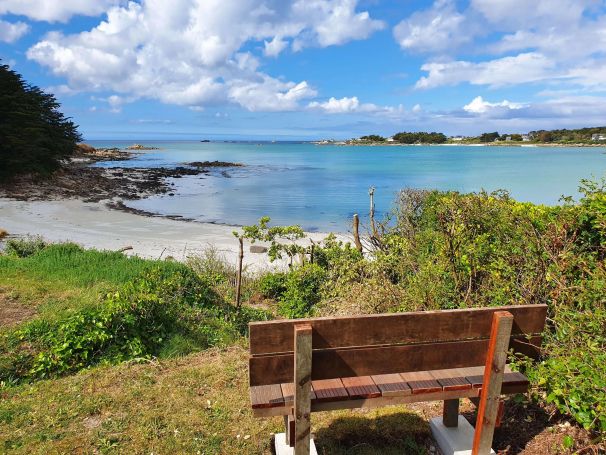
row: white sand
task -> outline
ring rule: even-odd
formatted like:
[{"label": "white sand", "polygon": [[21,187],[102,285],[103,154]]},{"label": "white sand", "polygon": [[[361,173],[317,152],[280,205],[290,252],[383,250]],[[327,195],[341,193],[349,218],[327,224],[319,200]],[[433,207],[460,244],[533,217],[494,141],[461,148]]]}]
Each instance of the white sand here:
[{"label": "white sand", "polygon": [[[218,251],[229,261],[235,264],[237,260],[238,241],[231,233],[239,228],[232,226],[174,220],[157,217],[141,216],[107,208],[104,203],[87,203],[76,200],[48,201],[18,201],[0,198],[0,229],[5,229],[11,236],[38,235],[51,242],[71,241],[86,247],[104,250],[118,250],[127,246],[134,248],[126,253],[146,258],[156,259],[171,256],[177,260],[184,260],[189,256],[201,253],[205,249],[212,247]],[[258,254],[249,252],[249,242],[245,242],[244,264],[251,270],[273,267],[284,267],[285,263],[270,263],[266,253]],[[321,241],[327,234],[311,233],[307,236],[317,242]],[[350,241],[344,236],[340,235],[339,240]],[[304,239],[301,244],[309,244],[309,240]]]}]

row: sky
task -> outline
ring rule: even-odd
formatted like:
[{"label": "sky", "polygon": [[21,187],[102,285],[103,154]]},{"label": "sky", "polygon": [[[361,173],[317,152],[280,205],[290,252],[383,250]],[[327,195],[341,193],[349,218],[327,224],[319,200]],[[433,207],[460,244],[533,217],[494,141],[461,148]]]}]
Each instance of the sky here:
[{"label": "sky", "polygon": [[265,139],[278,140],[358,137],[365,134],[391,135],[400,131],[439,131],[449,135],[475,135],[483,132],[524,133],[532,130],[606,125],[606,0],[441,0],[429,1],[393,0],[59,0],[0,0],[0,59],[33,84],[55,94],[66,114],[74,119],[86,139]]}]

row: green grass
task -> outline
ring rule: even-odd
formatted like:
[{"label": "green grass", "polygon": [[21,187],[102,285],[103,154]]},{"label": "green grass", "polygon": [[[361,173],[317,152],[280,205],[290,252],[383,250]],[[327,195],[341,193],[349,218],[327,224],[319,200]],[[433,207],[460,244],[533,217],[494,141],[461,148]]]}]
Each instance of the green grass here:
[{"label": "green grass", "polygon": [[0,255],[0,296],[35,308],[39,317],[54,320],[61,317],[66,312],[98,303],[103,294],[110,291],[152,269],[160,267],[165,272],[174,271],[185,268],[180,263],[146,260],[135,257],[128,257],[121,253],[107,251],[85,250],[74,244],[52,244],[33,255],[23,258],[12,256]]},{"label": "green grass", "polygon": [[[271,453],[272,433],[283,431],[282,418],[258,419],[253,417],[248,398],[247,364],[248,352],[244,347],[236,346],[222,350],[214,349],[178,359],[137,364],[126,364],[110,367],[98,367],[76,375],[11,388],[4,392],[0,401],[0,453],[31,454],[62,453],[157,453],[250,454]],[[371,411],[345,411],[313,413],[312,426],[320,453],[335,454],[424,454],[429,443],[429,428],[424,417],[398,406]]]}]

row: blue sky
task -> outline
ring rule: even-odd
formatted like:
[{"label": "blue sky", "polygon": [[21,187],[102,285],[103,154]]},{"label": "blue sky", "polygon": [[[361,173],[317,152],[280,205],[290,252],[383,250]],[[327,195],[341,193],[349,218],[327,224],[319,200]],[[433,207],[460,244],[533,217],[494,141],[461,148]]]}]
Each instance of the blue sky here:
[{"label": "blue sky", "polygon": [[405,130],[433,130],[451,134],[477,134],[484,131],[525,132],[535,129],[605,125],[606,121],[606,2],[593,0],[446,0],[424,1],[339,0],[143,0],[136,2],[118,0],[0,0],[0,58],[32,83],[56,94],[64,109],[79,124],[86,139],[293,139],[346,138],[372,133],[388,135]]}]

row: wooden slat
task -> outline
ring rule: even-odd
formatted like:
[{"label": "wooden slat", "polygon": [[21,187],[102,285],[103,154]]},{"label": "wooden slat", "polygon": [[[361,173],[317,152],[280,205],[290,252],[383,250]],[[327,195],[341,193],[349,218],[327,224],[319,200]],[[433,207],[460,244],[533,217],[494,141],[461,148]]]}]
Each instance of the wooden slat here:
[{"label": "wooden slat", "polygon": [[546,305],[523,305],[517,306],[471,309],[448,310],[344,317],[312,318],[303,320],[269,321],[250,323],[250,351],[253,356],[265,354],[293,352],[292,336],[294,324],[305,322],[313,326],[313,349],[323,349],[362,346],[420,343],[482,338],[486,338],[490,332],[492,314],[496,311],[509,311],[514,315],[515,321],[512,334],[540,334],[543,330],[547,309]]},{"label": "wooden slat", "polygon": [[412,392],[406,381],[402,379],[401,375],[397,374],[385,374],[383,375],[376,375],[372,376],[373,381],[381,392],[382,396],[401,396],[410,395]]},{"label": "wooden slat", "polygon": [[284,401],[280,385],[278,384],[274,384],[270,385],[266,385],[250,387],[250,394],[252,409],[261,408],[279,407],[284,405]]},{"label": "wooden slat", "polygon": [[[502,388],[511,388],[515,386],[528,386],[529,382],[528,378],[521,373],[517,372],[508,372],[503,375]],[[474,388],[483,388],[484,375],[477,375],[475,376],[467,376],[466,379],[471,385]]]},{"label": "wooden slat", "polygon": [[[294,401],[294,383],[283,383],[280,384],[285,405],[292,405]],[[313,401],[315,398],[315,394],[312,387],[310,394]]]},{"label": "wooden slat", "polygon": [[312,381],[312,386],[315,396],[314,402],[327,402],[347,400],[349,396],[341,380],[339,379],[328,379],[326,380],[320,380]]},{"label": "wooden slat", "polygon": [[465,368],[457,368],[455,369],[448,369],[434,370],[430,371],[431,376],[436,379],[445,391],[456,390],[463,390],[471,388],[471,384],[466,380]]},{"label": "wooden slat", "polygon": [[411,389],[412,395],[428,393],[439,392],[443,390],[442,386],[439,383],[428,371],[420,371],[416,372],[409,372],[400,374],[402,378],[406,381]]},{"label": "wooden slat", "polygon": [[381,396],[381,393],[379,389],[375,384],[370,376],[362,376],[358,377],[340,378],[349,395],[350,399],[365,398],[375,398]]},{"label": "wooden slat", "polygon": [[[485,360],[488,339],[436,344],[427,344],[370,348],[313,351],[313,360],[312,379],[324,379],[397,373],[415,371],[425,371],[443,368],[456,368],[477,365]],[[259,385],[293,382],[293,356],[288,354],[250,357],[249,362],[250,385]]]}]

